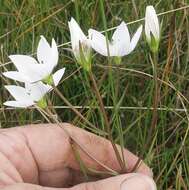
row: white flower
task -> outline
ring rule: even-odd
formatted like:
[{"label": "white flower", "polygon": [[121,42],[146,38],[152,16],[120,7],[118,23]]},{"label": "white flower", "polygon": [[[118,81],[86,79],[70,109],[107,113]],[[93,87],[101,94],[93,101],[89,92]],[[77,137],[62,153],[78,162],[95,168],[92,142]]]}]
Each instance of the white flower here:
[{"label": "white flower", "polygon": [[41,82],[36,82],[38,83],[27,84],[26,82],[25,88],[20,86],[13,85],[9,85],[5,86],[5,87],[14,98],[16,100],[10,101],[6,101],[4,104],[4,105],[12,107],[19,107],[24,108],[37,104],[37,102],[41,100],[46,93],[50,90],[48,86],[47,86]]},{"label": "white flower", "polygon": [[106,38],[104,35],[97,31],[93,29],[89,29],[89,38],[91,41],[91,45],[94,50],[101,54],[105,56],[115,56],[119,57],[127,55],[133,51],[136,46],[139,39],[141,35],[142,31],[142,25],[138,28],[132,39],[131,40],[130,35],[127,26],[125,22],[122,22],[117,28],[114,33],[111,41],[108,41],[108,45],[107,46]]},{"label": "white flower", "polygon": [[37,52],[37,57],[38,61],[32,57],[31,56],[23,55],[10,55],[9,57],[17,69],[19,71],[12,71],[4,72],[3,75],[11,79],[16,80],[22,82],[27,82],[31,83],[43,80],[51,76],[51,74],[55,66],[57,65],[58,61],[58,51],[56,43],[53,38],[51,47],[43,36],[42,35],[38,45]]},{"label": "white flower", "polygon": [[[4,105],[14,107],[18,107],[25,108],[34,105],[38,104],[40,101],[44,103],[46,106],[46,102],[42,100],[46,93],[47,93],[53,89],[52,86],[42,83],[44,82],[38,81],[40,82],[32,83],[25,83],[25,87],[18,86],[14,85],[6,85],[5,87],[14,98],[16,100],[10,101],[6,101],[4,104]],[[62,77],[62,71],[61,73],[59,69],[53,76],[53,78],[55,86],[57,86]]]},{"label": "white flower", "polygon": [[159,46],[160,36],[160,28],[158,18],[155,10],[153,6],[148,6],[146,7],[145,20],[145,32],[147,40],[148,43],[152,51],[157,51]]},{"label": "white flower", "polygon": [[70,22],[68,22],[69,30],[70,30],[71,40],[72,48],[74,55],[79,63],[80,64],[84,66],[85,65],[90,64],[91,54],[91,47],[89,39],[87,38],[74,18],[71,18]]}]

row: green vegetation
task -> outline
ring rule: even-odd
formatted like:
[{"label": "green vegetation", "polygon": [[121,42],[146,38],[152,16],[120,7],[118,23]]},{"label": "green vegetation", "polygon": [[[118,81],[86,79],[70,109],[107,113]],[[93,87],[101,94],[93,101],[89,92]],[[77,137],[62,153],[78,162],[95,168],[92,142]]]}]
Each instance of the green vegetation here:
[{"label": "green vegetation", "polygon": [[[17,53],[24,54],[31,54],[35,53],[37,44],[42,34],[50,41],[53,36],[58,44],[60,44],[59,51],[60,55],[59,60],[59,67],[66,67],[66,73],[62,82],[58,88],[67,99],[81,112],[84,117],[100,129],[104,129],[103,115],[100,110],[98,102],[91,90],[91,85],[86,73],[77,65],[73,56],[70,52],[71,48],[70,43],[70,36],[67,24],[71,17],[75,18],[86,33],[89,28],[94,28],[98,30],[102,30],[116,26],[123,20],[127,22],[138,21],[130,24],[129,28],[132,34],[140,24],[144,24],[143,20],[139,20],[145,16],[145,6],[152,4],[156,9],[157,13],[163,13],[158,17],[162,22],[162,35],[160,43],[160,51],[158,55],[157,71],[159,90],[159,96],[157,118],[157,124],[154,128],[151,123],[153,114],[154,89],[153,70],[150,56],[151,54],[144,35],[141,38],[134,52],[123,58],[120,65],[116,65],[114,60],[103,57],[94,53],[95,58],[92,67],[99,90],[102,97],[111,122],[111,127],[113,136],[116,143],[122,144],[130,150],[145,160],[153,170],[155,179],[158,185],[159,189],[170,189],[185,190],[189,189],[189,139],[188,135],[189,129],[189,91],[188,87],[189,79],[189,11],[188,0],[162,0],[158,1],[154,0],[106,0],[103,7],[98,0],[77,0],[73,1],[65,0],[31,0],[8,0],[0,2],[0,72],[6,71],[15,68],[9,61],[8,55]],[[28,109],[11,109],[3,106],[3,102],[7,100],[10,95],[4,88],[4,84],[10,84],[13,82],[0,75],[0,125],[2,128],[28,124],[46,122],[45,118],[34,108]],[[62,100],[53,91],[48,97],[62,122],[69,122],[98,134],[97,129],[93,129],[80,119],[70,108],[66,107]],[[111,37],[112,29],[106,34]],[[119,138],[123,133],[123,141]]]}]

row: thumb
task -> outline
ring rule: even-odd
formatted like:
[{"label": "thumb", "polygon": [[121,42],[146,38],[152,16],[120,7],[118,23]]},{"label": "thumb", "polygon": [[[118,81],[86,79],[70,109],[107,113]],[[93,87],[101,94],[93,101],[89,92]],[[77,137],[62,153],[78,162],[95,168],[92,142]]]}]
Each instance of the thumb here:
[{"label": "thumb", "polygon": [[[84,183],[77,185],[71,188],[58,188],[61,190],[156,190],[156,186],[155,183],[152,178],[143,174],[136,173],[132,173],[130,174],[126,174],[117,176],[94,182]],[[28,184],[24,183],[16,183],[18,184],[11,185],[4,188],[1,190],[59,190],[56,188],[52,188],[44,187],[37,185]]]},{"label": "thumb", "polygon": [[152,178],[149,177],[143,174],[135,173],[129,173],[131,174],[118,175],[120,176],[113,177],[95,182],[84,183],[73,187],[69,190],[157,190],[156,185]]}]

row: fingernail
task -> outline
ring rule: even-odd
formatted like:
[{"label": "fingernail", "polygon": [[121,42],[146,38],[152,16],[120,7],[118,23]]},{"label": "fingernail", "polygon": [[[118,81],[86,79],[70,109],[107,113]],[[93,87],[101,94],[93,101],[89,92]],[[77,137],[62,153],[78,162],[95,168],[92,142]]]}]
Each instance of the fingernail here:
[{"label": "fingernail", "polygon": [[125,179],[125,180],[121,185],[121,190],[155,190],[157,189],[156,186],[155,182],[149,177],[145,175],[139,174],[137,174],[133,176]]}]

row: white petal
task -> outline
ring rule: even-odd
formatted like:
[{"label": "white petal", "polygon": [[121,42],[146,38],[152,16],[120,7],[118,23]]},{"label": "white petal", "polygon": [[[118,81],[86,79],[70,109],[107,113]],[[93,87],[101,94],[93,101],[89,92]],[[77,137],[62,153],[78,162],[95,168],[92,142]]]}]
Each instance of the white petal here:
[{"label": "white petal", "polygon": [[30,80],[26,77],[28,76],[25,76],[19,72],[15,71],[8,71],[10,72],[6,72],[2,73],[5,77],[10,78],[10,79],[22,82],[27,82]]},{"label": "white petal", "polygon": [[87,38],[83,32],[78,24],[75,20],[74,18],[71,18],[70,22],[68,22],[69,30],[70,30],[71,40],[72,48],[74,52],[77,48],[79,51],[79,42],[83,43],[81,42],[85,41],[83,42],[87,41]]},{"label": "white petal", "polygon": [[56,43],[54,39],[52,39],[51,47],[52,57],[52,62],[53,68],[57,65],[58,61],[59,54],[58,53],[58,48]]},{"label": "white petal", "polygon": [[146,16],[145,18],[145,33],[146,37],[149,42],[151,41],[151,37],[150,33],[151,33],[149,25],[149,22]]},{"label": "white petal", "polygon": [[50,47],[49,43],[47,41],[44,37],[45,36],[41,36],[41,38],[38,45],[37,52],[37,56],[39,63],[44,64],[46,65],[46,69],[49,74],[50,74],[56,65],[57,65],[58,61],[58,51],[56,43],[54,39],[52,39],[52,47]]},{"label": "white petal", "polygon": [[51,54],[51,48],[49,44],[43,35],[42,37],[41,35],[41,38],[38,45],[37,50],[37,56],[39,63],[44,63],[48,62],[48,58]]},{"label": "white petal", "polygon": [[34,101],[39,101],[49,90],[50,92],[50,90],[52,87],[43,83],[40,81],[41,82],[31,83],[25,83],[25,87],[27,92],[33,100]]},{"label": "white petal", "polygon": [[125,22],[120,22],[122,23],[118,26],[117,27],[112,37],[112,40],[115,41],[119,41],[124,40],[128,42],[129,44],[130,40],[130,35],[128,29],[128,28]]},{"label": "white petal", "polygon": [[65,68],[63,68],[59,70],[54,73],[53,76],[54,85],[57,86],[61,79],[64,74],[65,70]]},{"label": "white petal", "polygon": [[140,38],[142,31],[143,26],[141,25],[137,30],[132,39],[130,45],[130,52],[133,51],[137,44]]},{"label": "white petal", "polygon": [[10,55],[9,57],[15,66],[19,71],[23,72],[25,68],[24,66],[26,66],[26,64],[38,64],[36,60],[33,58],[29,56],[25,55]]},{"label": "white petal", "polygon": [[160,31],[158,18],[155,10],[153,6],[147,6],[146,10],[145,21],[145,30],[147,38],[149,38],[150,34],[150,32],[153,34],[156,39],[159,39],[160,37]]},{"label": "white petal", "polygon": [[35,104],[34,102],[30,102],[26,101],[27,102],[21,101],[7,101],[3,103],[5,105],[11,107],[26,108]]},{"label": "white petal", "polygon": [[109,52],[111,48],[111,52],[112,50],[112,48],[110,43],[108,44],[109,46],[107,49],[106,38],[106,37],[99,32],[93,29],[89,29],[88,34],[89,32],[89,37],[91,44],[92,48],[97,52],[102,55],[107,56],[108,56],[108,51],[107,51],[109,47]]},{"label": "white petal", "polygon": [[130,45],[130,36],[127,26],[125,22],[122,22],[117,28],[114,33],[112,37],[112,42],[116,52],[114,56],[122,56],[126,54],[125,52],[129,51]]},{"label": "white petal", "polygon": [[71,40],[72,50],[74,55],[79,62],[81,61],[80,52],[80,46],[82,47],[83,53],[87,60],[88,58],[90,53],[91,47],[90,41],[88,39],[81,29],[77,22],[72,18],[71,19],[69,23],[68,21],[68,24],[70,32]]},{"label": "white petal", "polygon": [[29,56],[23,55],[11,55],[9,57],[16,67],[21,74],[22,72],[22,75],[27,76],[27,77],[30,81],[31,82],[35,82],[43,79],[48,75],[50,74],[47,67],[43,64],[38,64],[36,60],[33,58]]},{"label": "white petal", "polygon": [[5,87],[9,92],[15,99],[16,100],[22,102],[22,101],[24,102],[29,101],[27,102],[32,102],[32,99],[31,98],[27,93],[26,89],[20,86],[10,85],[6,85]]}]

